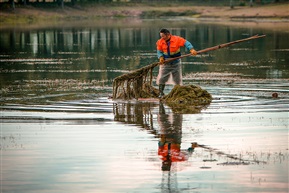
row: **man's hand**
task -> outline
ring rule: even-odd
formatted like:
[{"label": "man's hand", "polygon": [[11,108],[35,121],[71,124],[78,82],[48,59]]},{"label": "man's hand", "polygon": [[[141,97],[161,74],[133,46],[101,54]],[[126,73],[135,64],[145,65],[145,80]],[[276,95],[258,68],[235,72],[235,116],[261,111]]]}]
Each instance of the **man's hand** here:
[{"label": "man's hand", "polygon": [[159,61],[161,65],[164,64],[165,60],[164,57],[160,57],[159,60]]},{"label": "man's hand", "polygon": [[195,49],[191,49],[190,52],[191,54],[195,56],[196,54],[197,56],[197,51]]}]

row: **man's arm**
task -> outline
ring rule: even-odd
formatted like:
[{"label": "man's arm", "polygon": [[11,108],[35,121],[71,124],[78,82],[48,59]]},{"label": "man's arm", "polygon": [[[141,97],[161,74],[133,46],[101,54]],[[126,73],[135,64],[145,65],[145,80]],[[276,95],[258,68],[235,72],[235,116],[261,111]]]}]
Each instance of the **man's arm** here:
[{"label": "man's arm", "polygon": [[195,50],[193,46],[190,42],[186,40],[185,45],[186,48],[190,51],[192,55],[197,55],[197,51]]},{"label": "man's arm", "polygon": [[194,48],[192,44],[188,41],[186,40],[185,44],[184,44],[187,49],[190,50]]},{"label": "man's arm", "polygon": [[157,49],[157,54],[158,60],[160,57],[164,57],[164,53],[162,51],[158,50]]}]

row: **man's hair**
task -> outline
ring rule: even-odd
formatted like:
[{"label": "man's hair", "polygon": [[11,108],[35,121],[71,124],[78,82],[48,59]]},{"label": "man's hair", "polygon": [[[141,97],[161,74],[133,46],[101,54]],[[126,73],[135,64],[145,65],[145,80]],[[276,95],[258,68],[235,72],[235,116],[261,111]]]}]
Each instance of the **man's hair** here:
[{"label": "man's hair", "polygon": [[164,28],[160,30],[160,33],[163,33],[167,35],[168,34],[170,34],[170,31],[167,29]]}]

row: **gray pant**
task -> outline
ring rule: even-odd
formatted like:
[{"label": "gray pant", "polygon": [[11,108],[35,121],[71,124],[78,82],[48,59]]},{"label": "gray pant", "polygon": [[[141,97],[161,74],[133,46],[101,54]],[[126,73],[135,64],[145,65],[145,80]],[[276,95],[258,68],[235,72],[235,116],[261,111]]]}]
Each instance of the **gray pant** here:
[{"label": "gray pant", "polygon": [[181,62],[179,59],[179,61],[172,64],[172,63],[165,64],[161,66],[160,66],[158,78],[159,79],[158,82],[160,84],[164,84],[168,83],[170,76],[172,76],[172,81],[174,82],[170,84],[176,84],[180,85],[182,82]]}]

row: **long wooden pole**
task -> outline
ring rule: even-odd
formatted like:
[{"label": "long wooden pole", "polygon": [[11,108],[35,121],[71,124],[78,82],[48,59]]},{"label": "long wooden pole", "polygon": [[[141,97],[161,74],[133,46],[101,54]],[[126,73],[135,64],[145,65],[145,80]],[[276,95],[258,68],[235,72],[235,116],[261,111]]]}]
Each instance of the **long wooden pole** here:
[{"label": "long wooden pole", "polygon": [[[267,35],[255,35],[248,38],[238,40],[222,44],[212,47],[197,51],[197,54],[199,54],[215,50],[230,46],[231,45],[242,42],[251,40],[265,37]],[[127,79],[128,79],[131,77],[127,75],[130,74],[137,74],[137,72],[145,70],[156,67],[157,66],[161,63],[160,62],[156,62],[156,63],[151,64],[143,67],[134,71],[131,72],[127,74],[120,75],[120,76],[115,78],[114,80]],[[191,56],[193,55],[190,53],[184,55],[166,60],[165,61],[164,63],[168,63],[175,60],[186,57]]]},{"label": "long wooden pole", "polygon": [[[113,97],[115,98],[117,90],[119,82],[127,80],[131,80],[141,76],[140,73],[145,72],[147,72],[157,66],[160,65],[160,62],[156,62],[154,63],[136,70],[126,74],[121,75],[117,77],[113,80],[114,84],[114,88],[113,93],[114,91],[114,95]],[[199,54],[215,50],[230,46],[231,45],[242,42],[251,40],[265,37],[265,35],[255,35],[248,38],[238,40],[222,44],[212,47],[197,51],[198,55]],[[174,60],[190,56],[192,56],[191,52],[190,54],[183,55],[179,57],[169,59],[164,62],[167,63],[168,63]]]},{"label": "long wooden pole", "polygon": [[[197,54],[199,54],[215,50],[230,46],[234,44],[240,43],[242,42],[251,40],[265,37],[267,35],[255,35],[253,36],[252,36],[248,38],[238,40],[222,44],[212,47],[197,51]],[[183,55],[179,57],[169,59],[164,62],[167,63],[168,63],[177,59],[183,58],[186,57],[193,55],[191,53],[189,54]]]}]

